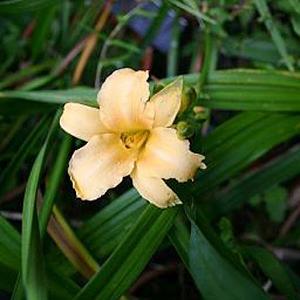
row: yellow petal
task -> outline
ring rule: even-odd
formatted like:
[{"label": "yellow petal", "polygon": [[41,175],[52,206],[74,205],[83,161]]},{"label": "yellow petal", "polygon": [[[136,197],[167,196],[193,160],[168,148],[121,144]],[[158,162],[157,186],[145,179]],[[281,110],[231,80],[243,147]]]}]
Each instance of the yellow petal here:
[{"label": "yellow petal", "polygon": [[154,116],[154,106],[149,102],[147,102],[149,96],[148,71],[137,71],[127,68],[113,72],[104,82],[99,92],[97,97],[100,109],[100,115],[101,119],[106,126],[115,132],[123,132],[136,131],[142,129],[148,129],[152,127]]},{"label": "yellow petal", "polygon": [[132,181],[133,181],[133,185],[144,199],[157,206],[157,207],[164,208],[177,205],[175,204],[183,204],[178,197],[167,185],[162,179],[158,178],[144,176],[135,168],[131,175]]},{"label": "yellow petal", "polygon": [[104,126],[100,120],[99,113],[99,109],[94,108],[84,105],[77,103],[69,103],[65,104],[63,113],[60,119],[60,125],[65,131],[74,136],[87,142],[92,136],[107,132],[107,130]]},{"label": "yellow petal", "polygon": [[184,182],[193,178],[198,168],[205,168],[205,164],[203,162],[204,156],[189,151],[189,142],[186,140],[182,140],[178,139],[175,129],[169,128],[159,128],[159,127],[152,130],[146,144],[144,149],[138,158],[137,167],[143,175],[167,179],[174,178],[181,182]]},{"label": "yellow petal", "polygon": [[155,116],[154,123],[153,127],[167,127],[172,125],[180,108],[183,83],[182,76],[176,80],[168,85],[163,89],[153,96],[150,100],[154,105],[155,112]]},{"label": "yellow petal", "polygon": [[136,154],[131,150],[125,149],[118,135],[112,134],[104,134],[102,135],[94,136],[85,146],[75,151],[69,164],[69,170],[68,170],[73,186],[76,191],[77,196],[83,200],[95,200],[104,194],[107,190],[116,186],[121,182],[123,177],[130,174],[134,166],[134,162],[136,158]]}]

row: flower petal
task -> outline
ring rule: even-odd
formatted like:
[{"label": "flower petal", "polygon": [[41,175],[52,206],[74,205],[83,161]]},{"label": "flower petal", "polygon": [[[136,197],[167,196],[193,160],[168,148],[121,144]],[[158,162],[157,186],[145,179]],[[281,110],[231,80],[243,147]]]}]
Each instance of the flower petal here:
[{"label": "flower petal", "polygon": [[76,191],[77,196],[83,200],[95,200],[104,194],[107,190],[116,186],[121,182],[123,177],[130,174],[134,166],[134,162],[136,158],[136,153],[131,150],[125,149],[118,135],[112,134],[104,134],[92,137],[90,141],[83,147],[75,151],[70,162],[68,171],[74,188]]},{"label": "flower petal", "polygon": [[150,100],[154,105],[155,109],[155,117],[153,127],[167,127],[172,125],[180,108],[183,83],[182,76],[176,80],[168,85],[152,97]]},{"label": "flower petal", "polygon": [[100,109],[100,115],[101,119],[105,125],[115,132],[124,132],[135,131],[141,129],[148,129],[152,127],[154,116],[154,105],[147,101],[149,97],[149,85],[147,81],[148,77],[148,71],[137,71],[127,68],[113,72],[104,82],[98,94],[98,101]]},{"label": "flower petal", "polygon": [[98,109],[77,103],[69,103],[65,104],[63,113],[60,119],[60,125],[65,131],[74,136],[87,142],[92,136],[107,132],[108,131],[104,126],[100,120],[99,113],[99,109]]},{"label": "flower petal", "polygon": [[174,178],[181,182],[184,182],[193,178],[198,168],[204,169],[206,167],[203,162],[204,156],[189,151],[189,142],[186,140],[181,140],[177,137],[176,130],[171,128],[159,128],[159,127],[152,130],[146,144],[144,149],[138,158],[137,167],[143,175],[167,179]]},{"label": "flower petal", "polygon": [[135,168],[131,175],[133,183],[134,188],[135,187],[142,197],[158,207],[163,208],[174,206],[177,204],[183,204],[178,197],[167,185],[162,179],[158,178],[144,176]]}]

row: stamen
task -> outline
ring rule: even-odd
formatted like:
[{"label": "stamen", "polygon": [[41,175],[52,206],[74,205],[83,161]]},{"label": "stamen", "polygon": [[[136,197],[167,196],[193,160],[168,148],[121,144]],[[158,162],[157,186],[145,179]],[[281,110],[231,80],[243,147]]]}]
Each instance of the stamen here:
[{"label": "stamen", "polygon": [[133,148],[137,149],[143,146],[145,143],[149,135],[149,131],[145,130],[146,131],[130,132],[126,132],[121,134],[120,137],[121,140],[124,145],[127,149],[131,149]]}]

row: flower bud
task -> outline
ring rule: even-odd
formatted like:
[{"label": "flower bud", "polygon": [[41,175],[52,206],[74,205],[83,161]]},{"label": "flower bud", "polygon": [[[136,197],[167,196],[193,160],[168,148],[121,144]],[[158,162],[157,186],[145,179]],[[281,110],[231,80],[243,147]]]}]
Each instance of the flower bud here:
[{"label": "flower bud", "polygon": [[195,88],[184,85],[182,94],[181,99],[181,104],[180,108],[179,113],[180,114],[187,110],[188,108],[193,102],[196,98],[196,93]]},{"label": "flower bud", "polygon": [[177,133],[178,138],[182,139],[186,139],[192,137],[194,133],[194,128],[189,124],[185,121],[181,121],[176,125]]},{"label": "flower bud", "polygon": [[206,120],[208,116],[208,110],[205,108],[201,106],[195,106],[193,109],[194,114],[194,118],[199,121],[204,120]]}]

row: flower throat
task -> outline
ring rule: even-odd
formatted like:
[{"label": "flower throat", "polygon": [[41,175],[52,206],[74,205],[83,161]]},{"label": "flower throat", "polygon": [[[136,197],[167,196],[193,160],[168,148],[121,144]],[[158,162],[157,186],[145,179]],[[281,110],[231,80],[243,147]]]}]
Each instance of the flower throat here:
[{"label": "flower throat", "polygon": [[149,131],[147,130],[141,130],[143,131],[131,132],[126,132],[121,134],[120,137],[121,140],[126,149],[132,149],[134,148],[137,149],[142,147],[145,143],[149,135]]}]

